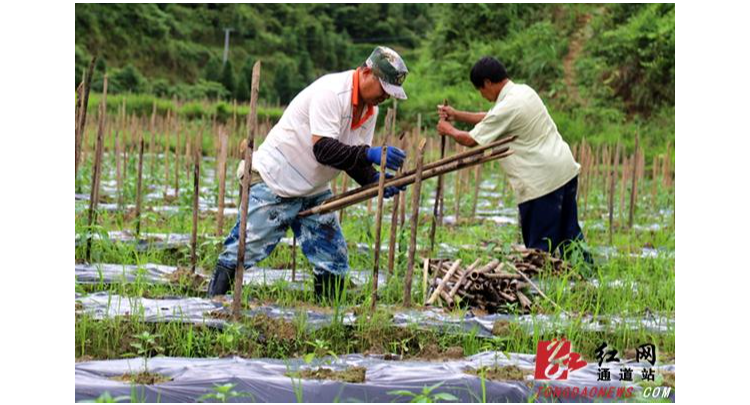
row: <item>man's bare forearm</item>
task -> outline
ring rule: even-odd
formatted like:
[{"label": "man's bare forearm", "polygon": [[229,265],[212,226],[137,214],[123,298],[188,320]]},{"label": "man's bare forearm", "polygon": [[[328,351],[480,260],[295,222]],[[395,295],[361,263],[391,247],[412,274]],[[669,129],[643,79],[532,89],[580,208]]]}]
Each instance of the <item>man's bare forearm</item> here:
[{"label": "man's bare forearm", "polygon": [[471,147],[477,146],[479,144],[470,136],[469,132],[463,131],[457,129],[453,129],[448,136],[452,137],[456,142],[464,146]]},{"label": "man's bare forearm", "polygon": [[456,110],[454,114],[455,120],[463,122],[474,125],[478,124],[486,116],[486,112],[476,112],[460,111]]}]

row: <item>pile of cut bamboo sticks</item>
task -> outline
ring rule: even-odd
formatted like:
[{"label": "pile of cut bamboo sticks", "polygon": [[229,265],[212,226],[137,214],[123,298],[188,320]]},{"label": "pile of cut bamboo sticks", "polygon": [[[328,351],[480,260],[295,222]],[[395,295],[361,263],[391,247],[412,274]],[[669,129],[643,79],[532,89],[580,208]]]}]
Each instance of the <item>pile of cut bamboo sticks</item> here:
[{"label": "pile of cut bamboo sticks", "polygon": [[469,267],[461,268],[461,260],[429,259],[428,271],[432,279],[426,305],[439,305],[451,309],[461,303],[462,307],[474,308],[493,313],[515,304],[520,311],[527,312],[534,303],[526,291],[530,286],[538,291],[538,287],[531,282],[530,278],[544,272],[557,275],[570,270],[569,265],[560,259],[552,257],[549,253],[534,249],[515,247],[505,262],[494,258],[484,265],[480,265],[483,259],[476,259]]}]

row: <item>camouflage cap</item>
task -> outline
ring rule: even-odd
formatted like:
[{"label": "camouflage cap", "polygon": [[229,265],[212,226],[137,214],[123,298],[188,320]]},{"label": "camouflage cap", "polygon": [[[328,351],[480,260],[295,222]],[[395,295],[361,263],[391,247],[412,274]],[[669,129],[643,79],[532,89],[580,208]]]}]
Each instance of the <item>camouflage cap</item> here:
[{"label": "camouflage cap", "polygon": [[408,70],[402,58],[395,51],[387,47],[377,46],[368,58],[365,65],[370,68],[379,80],[384,90],[391,96],[398,99],[408,99],[402,86],[408,73]]}]

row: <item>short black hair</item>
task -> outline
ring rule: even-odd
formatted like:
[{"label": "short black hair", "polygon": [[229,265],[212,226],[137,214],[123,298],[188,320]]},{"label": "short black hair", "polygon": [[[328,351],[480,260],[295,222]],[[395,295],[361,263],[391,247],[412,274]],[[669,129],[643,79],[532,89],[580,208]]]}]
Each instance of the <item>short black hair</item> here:
[{"label": "short black hair", "polygon": [[478,61],[473,66],[470,73],[470,79],[476,89],[483,88],[485,79],[489,79],[492,83],[496,83],[508,78],[508,75],[505,66],[498,60],[490,56],[484,56]]}]

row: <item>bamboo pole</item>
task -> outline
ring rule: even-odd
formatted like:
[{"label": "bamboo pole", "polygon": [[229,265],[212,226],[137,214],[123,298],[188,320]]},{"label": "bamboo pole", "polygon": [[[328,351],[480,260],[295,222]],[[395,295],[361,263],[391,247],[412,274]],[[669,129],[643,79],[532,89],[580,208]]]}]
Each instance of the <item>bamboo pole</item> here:
[{"label": "bamboo pole", "polygon": [[662,179],[665,189],[671,188],[671,143],[672,142],[668,143],[666,152],[664,156],[664,163],[662,171]]},{"label": "bamboo pole", "polygon": [[155,124],[156,116],[156,101],[154,100],[152,104],[152,110],[149,129],[150,135],[149,147],[150,161],[150,178],[153,180],[155,176],[156,156],[155,155],[155,144],[156,128]]},{"label": "bamboo pole", "polygon": [[179,190],[180,168],[180,149],[181,131],[182,129],[178,118],[176,115],[175,119],[176,127],[176,139],[175,152],[174,181],[174,195],[176,200],[179,199]]},{"label": "bamboo pole", "polygon": [[408,308],[411,304],[411,297],[413,273],[414,268],[417,244],[417,233],[419,222],[420,196],[421,192],[424,150],[426,143],[426,139],[421,139],[417,150],[415,174],[416,176],[413,190],[412,191],[412,209],[410,221],[411,230],[407,261],[407,268],[404,285],[404,305]]},{"label": "bamboo pole", "polygon": [[[346,173],[342,173],[343,178],[342,181],[342,193],[346,193],[348,190],[347,191],[348,185],[348,176]],[[341,209],[339,213],[339,223],[342,224],[343,222],[345,209]]]},{"label": "bamboo pole", "polygon": [[637,177],[639,150],[639,137],[636,133],[635,140],[635,149],[633,154],[632,171],[631,187],[630,200],[630,206],[628,224],[628,228],[632,229],[634,218],[636,205],[637,185]]},{"label": "bamboo pole", "polygon": [[297,254],[297,238],[293,231],[292,246],[292,282],[296,282],[296,272],[297,262],[296,258]]},{"label": "bamboo pole", "polygon": [[427,298],[428,275],[429,269],[429,258],[425,258],[423,261],[423,265],[422,290],[422,302],[426,302]]},{"label": "bamboo pole", "polygon": [[84,137],[88,103],[91,85],[90,85],[93,75],[96,60],[97,56],[93,56],[85,73],[82,81],[81,98],[79,98],[78,116],[76,118],[76,127],[75,138],[76,142],[75,159],[75,172],[76,178],[81,158],[81,151],[85,137]]},{"label": "bamboo pole", "polygon": [[[456,171],[455,174],[454,200],[455,206],[455,224],[458,225],[459,221],[460,214],[461,190],[461,171]],[[457,142],[455,145],[455,151],[457,155],[461,153],[461,147]]]},{"label": "bamboo pole", "polygon": [[386,176],[386,164],[387,148],[385,140],[384,140],[381,151],[380,174],[378,184],[378,196],[376,209],[374,259],[372,281],[373,279],[373,286],[371,300],[371,310],[374,312],[377,302],[377,295],[378,279],[381,237],[382,225],[382,217],[384,193],[384,187]]},{"label": "bamboo pole", "polygon": [[655,210],[658,208],[657,201],[657,188],[658,166],[659,159],[658,155],[654,155],[652,160],[652,164],[651,195],[651,201],[653,209]]},{"label": "bamboo pole", "polygon": [[[443,198],[442,193],[444,177],[439,175],[437,182],[435,201],[433,212],[433,217],[430,232],[430,251],[434,251],[435,237],[437,226],[442,223],[442,214]],[[446,145],[447,140],[445,135],[440,137],[440,160],[445,159]],[[444,99],[443,107],[448,105],[447,99]]]},{"label": "bamboo pole", "polygon": [[[193,209],[192,222],[191,245],[191,273],[196,274],[197,252],[197,234],[199,209],[200,177],[200,171],[201,155],[200,148],[195,148],[194,154],[193,177]],[[203,135],[199,132],[198,137]]]},{"label": "bamboo pole", "polygon": [[164,133],[164,197],[165,201],[168,197],[169,177],[169,155],[171,151],[170,147],[170,143],[169,136],[171,128],[171,108],[167,113],[167,120],[166,127]]},{"label": "bamboo pole", "polygon": [[250,183],[252,167],[252,159],[257,121],[257,106],[261,65],[261,61],[256,61],[253,67],[252,75],[250,109],[247,116],[247,145],[244,156],[245,165],[242,180],[240,212],[240,224],[239,241],[237,263],[235,273],[234,292],[232,306],[232,316],[234,320],[239,320],[240,316],[242,296],[242,290],[244,274],[245,244],[247,232],[247,219],[250,189]]},{"label": "bamboo pole", "polygon": [[[460,154],[445,157],[436,161],[430,162],[424,165],[423,170],[427,171],[453,163],[469,157],[474,157],[478,154],[483,153],[488,150],[492,150],[511,142],[517,138],[516,136],[509,136],[483,146],[479,146],[460,153]],[[377,188],[377,183],[374,183],[342,193],[326,200],[327,203],[343,199],[368,189],[373,189]],[[406,176],[410,176],[415,174],[415,170],[408,170],[401,175]]]},{"label": "bamboo pole", "polygon": [[116,175],[116,183],[117,205],[118,209],[122,209],[122,175],[121,164],[120,151],[119,130],[114,130],[114,149],[113,153],[115,161]]},{"label": "bamboo pole", "polygon": [[444,276],[433,293],[427,301],[426,304],[427,305],[434,303],[434,302],[443,290],[448,281],[456,271],[460,265],[462,259],[457,259],[452,265],[448,271]]},{"label": "bamboo pole", "polygon": [[624,147],[623,148],[623,155],[620,176],[619,210],[620,224],[624,224],[624,217],[625,207],[624,202],[625,198],[625,194],[627,191],[627,186],[626,184],[628,176],[628,170],[630,162],[630,158],[626,154]]},{"label": "bamboo pole", "polygon": [[141,131],[139,131],[139,151],[138,166],[137,175],[136,198],[135,212],[136,230],[136,239],[138,239],[140,234],[141,222],[142,187],[143,163],[143,157],[145,144],[145,140]]},{"label": "bamboo pole", "polygon": [[[431,178],[443,174],[506,157],[513,153],[508,147],[504,147],[496,150],[487,156],[478,155],[460,162],[455,162],[428,170],[423,170],[423,180]],[[369,188],[365,188],[345,198],[330,202],[326,201],[320,205],[301,212],[297,215],[303,217],[315,214],[322,214],[338,210],[374,197],[377,195],[377,190]],[[386,180],[387,186],[395,186],[397,187],[411,185],[415,180],[415,174],[397,177]]]},{"label": "bamboo pole", "polygon": [[[401,197],[399,192],[393,198],[392,202],[391,223],[389,239],[389,246],[387,263],[388,277],[392,276],[394,271],[395,253],[396,253],[395,249],[396,239],[398,232],[398,213]],[[392,110],[391,122],[389,136],[391,140],[395,140],[396,110],[394,107]],[[403,171],[400,167],[397,174],[402,174]]]},{"label": "bamboo pole", "polygon": [[223,127],[219,129],[220,146],[219,150],[217,174],[219,186],[217,219],[217,229],[216,233],[217,237],[223,236],[224,215],[224,211],[226,187],[226,164],[228,140],[228,136]]},{"label": "bamboo pole", "polygon": [[472,207],[471,214],[471,220],[476,219],[476,213],[480,188],[480,186],[482,179],[482,175],[483,165],[477,165],[474,171],[475,185],[474,190]]},{"label": "bamboo pole", "polygon": [[612,165],[612,169],[609,178],[609,191],[608,206],[609,228],[609,244],[612,245],[613,241],[614,203],[614,199],[617,176],[620,156],[620,152],[621,146],[619,141],[618,141],[614,155],[614,161]]},{"label": "bamboo pole", "polygon": [[99,187],[101,171],[104,137],[104,133],[106,117],[106,103],[108,78],[105,73],[103,81],[103,86],[102,99],[99,106],[98,128],[94,166],[92,172],[92,176],[87,229],[87,237],[85,253],[86,262],[90,261],[91,253],[91,230],[95,223],[96,218],[95,213],[97,208],[99,196]]}]

